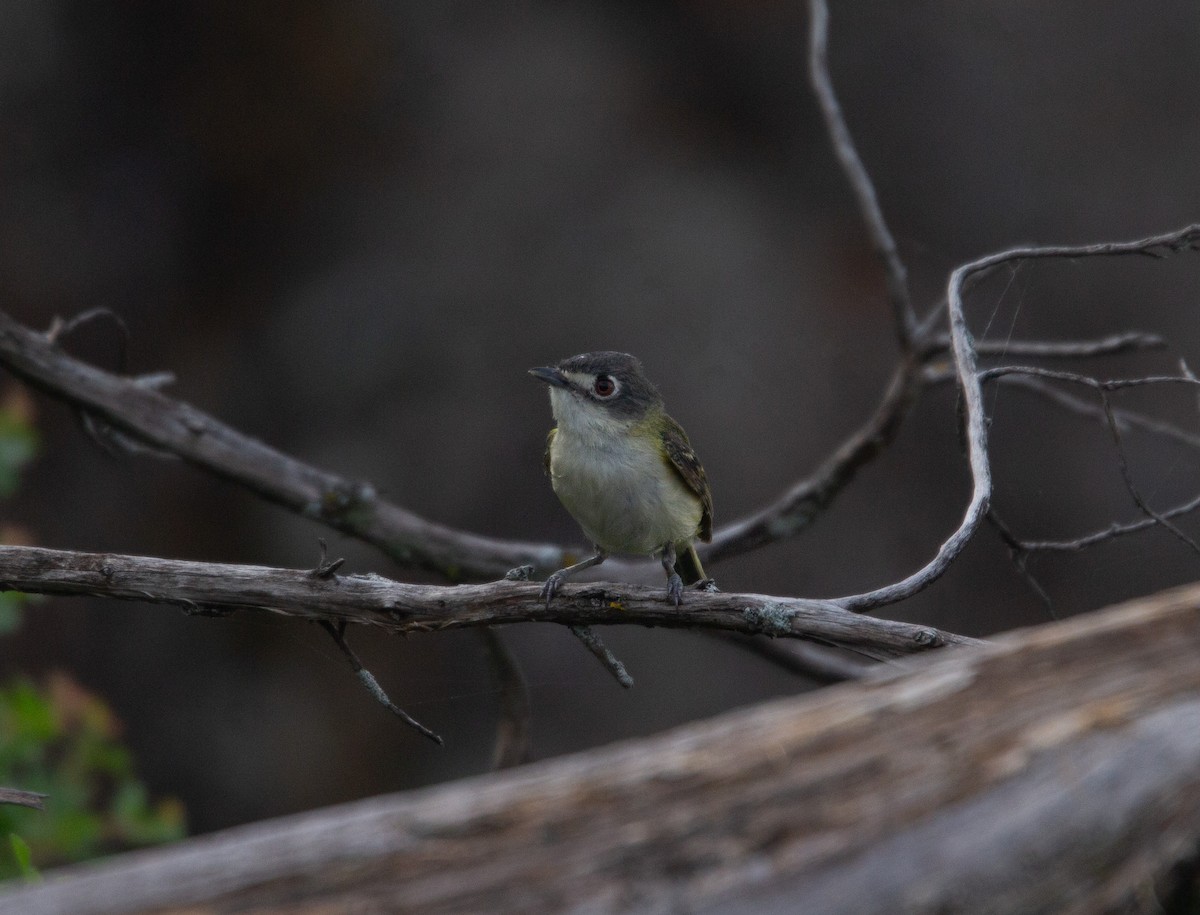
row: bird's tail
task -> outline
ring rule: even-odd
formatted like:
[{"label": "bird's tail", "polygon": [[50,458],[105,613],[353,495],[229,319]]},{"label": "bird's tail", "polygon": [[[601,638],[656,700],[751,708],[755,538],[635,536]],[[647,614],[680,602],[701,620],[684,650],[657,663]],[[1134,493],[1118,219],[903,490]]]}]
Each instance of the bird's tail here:
[{"label": "bird's tail", "polygon": [[676,545],[677,554],[675,568],[685,585],[690,585],[703,580],[707,577],[693,543],[681,542]]}]

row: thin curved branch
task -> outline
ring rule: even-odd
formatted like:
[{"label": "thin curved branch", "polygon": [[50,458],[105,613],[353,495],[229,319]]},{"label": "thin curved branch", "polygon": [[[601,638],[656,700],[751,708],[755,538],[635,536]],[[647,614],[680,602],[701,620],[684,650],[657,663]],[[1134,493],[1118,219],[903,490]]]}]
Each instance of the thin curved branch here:
[{"label": "thin curved branch", "polygon": [[872,244],[884,267],[887,292],[894,316],[898,336],[902,349],[909,350],[917,334],[917,322],[908,287],[907,270],[898,252],[896,244],[880,208],[874,187],[855,147],[834,90],[828,68],[827,49],[829,13],[825,0],[810,0],[810,31],[809,60],[810,80],[829,133],[836,156],[856,198]]},{"label": "thin curved branch", "polygon": [[4,787],[0,787],[0,804],[16,805],[37,810],[44,810],[46,794]]},{"label": "thin curved branch", "polygon": [[[1112,525],[1104,530],[1063,541],[1025,541],[1012,536],[1010,546],[1023,552],[1044,551],[1073,551],[1157,526],[1163,527],[1196,552],[1200,549],[1193,539],[1171,523],[1171,519],[1190,513],[1200,506],[1200,496],[1164,511],[1155,510],[1148,505],[1133,481],[1123,445],[1123,422],[1137,417],[1150,431],[1171,435],[1177,440],[1190,444],[1190,434],[1169,424],[1161,424],[1136,414],[1123,413],[1113,406],[1109,394],[1119,390],[1150,385],[1175,384],[1200,386],[1200,380],[1190,372],[1175,376],[1148,376],[1137,378],[1101,379],[1077,373],[1032,366],[1008,365],[994,367],[980,372],[979,376],[982,383],[995,380],[1056,381],[1090,388],[1100,396],[1100,404],[1087,412],[1096,415],[1104,422],[1113,440],[1117,455],[1119,469],[1127,489],[1144,518],[1136,522]],[[1085,405],[1071,403],[1071,409]],[[1037,387],[1037,393],[1046,393]]]},{"label": "thin curved branch", "polygon": [[436,524],[381,498],[370,484],[351,480],[312,467],[230,427],[190,405],[168,397],[157,390],[74,359],[41,334],[24,327],[0,311],[0,362],[28,383],[91,414],[121,432],[176,455],[201,468],[245,486],[267,500],[378,547],[399,564],[436,570],[452,580],[500,575],[512,567],[529,564],[545,569],[561,567],[566,561],[562,546],[490,538]]},{"label": "thin curved branch", "polygon": [[[1168,344],[1161,336],[1151,333],[1133,331],[1090,340],[975,340],[975,351],[980,356],[1012,356],[1021,357],[1077,359],[1126,354],[1132,352],[1165,348]],[[942,334],[933,337],[930,348],[947,349],[952,345],[949,335]]]},{"label": "thin curved branch", "polygon": [[860,469],[869,463],[891,444],[919,394],[923,384],[919,363],[912,354],[901,361],[889,382],[882,400],[870,418],[846,439],[812,476],[799,481],[764,509],[728,524],[716,531],[710,544],[699,549],[702,559],[716,561],[746,552],[768,543],[790,538],[809,525],[855,477]]},{"label": "thin curved branch", "polygon": [[663,599],[663,589],[598,583],[565,585],[548,608],[540,596],[540,584],[500,580],[483,584],[448,586],[417,585],[393,581],[374,574],[317,578],[305,571],[0,545],[0,588],[35,593],[94,596],[175,605],[191,613],[249,611],[270,612],[294,617],[374,625],[396,632],[422,632],[526,622],[548,622],[571,626],[628,624],[682,628],[711,628],[756,635],[801,638],[849,648],[878,658],[896,657],[943,646],[977,644],[978,640],[924,626],[857,616],[823,601],[760,595],[688,591],[680,608]]},{"label": "thin curved branch", "polygon": [[[1101,407],[1047,384],[1040,378],[1011,375],[1000,378],[1003,383],[1025,389],[1045,398],[1064,409],[1087,417],[1104,420],[1104,412]],[[1172,423],[1154,418],[1132,410],[1113,408],[1113,415],[1122,430],[1137,429],[1166,438],[1191,448],[1200,449],[1200,435],[1183,429]]]},{"label": "thin curved branch", "polygon": [[[951,273],[947,289],[947,307],[954,365],[963,406],[965,437],[972,483],[971,497],[960,524],[926,565],[903,580],[870,592],[837,599],[833,603],[855,612],[863,612],[910,597],[936,581],[964,549],[985,517],[993,491],[987,441],[987,420],[973,339],[965,318],[963,296],[977,280],[1001,264],[1033,259],[1139,255],[1159,258],[1200,246],[1200,223],[1179,230],[1132,241],[1073,246],[1066,245],[1017,247],[989,255],[958,267]],[[1122,386],[1148,382],[1132,380]]]}]

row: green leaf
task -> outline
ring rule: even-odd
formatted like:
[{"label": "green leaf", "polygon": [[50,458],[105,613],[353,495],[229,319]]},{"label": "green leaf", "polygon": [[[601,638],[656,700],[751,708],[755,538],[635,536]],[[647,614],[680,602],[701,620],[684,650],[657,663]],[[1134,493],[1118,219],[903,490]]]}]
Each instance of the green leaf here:
[{"label": "green leaf", "polygon": [[9,833],[9,842],[19,875],[28,880],[41,882],[41,875],[32,862],[32,854],[28,844],[18,835],[14,833]]},{"label": "green leaf", "polygon": [[26,682],[18,682],[11,690],[7,696],[9,710],[12,716],[12,727],[15,732],[43,741],[47,741],[58,736],[59,726],[52,702],[38,693],[32,685]]},{"label": "green leaf", "polygon": [[[65,674],[52,674],[44,688],[22,679],[0,688],[0,784],[11,783],[50,795],[53,799],[44,812],[0,804],[0,835],[18,835],[43,869],[128,848],[182,838],[186,831],[185,810],[177,800],[155,800],[135,774],[136,767],[129,749],[119,741],[120,723],[109,706]],[[0,881],[25,875],[14,845],[10,855],[0,843]]]},{"label": "green leaf", "polygon": [[12,411],[0,410],[0,497],[10,496],[16,489],[21,468],[36,455],[38,444],[37,433],[29,423]]}]

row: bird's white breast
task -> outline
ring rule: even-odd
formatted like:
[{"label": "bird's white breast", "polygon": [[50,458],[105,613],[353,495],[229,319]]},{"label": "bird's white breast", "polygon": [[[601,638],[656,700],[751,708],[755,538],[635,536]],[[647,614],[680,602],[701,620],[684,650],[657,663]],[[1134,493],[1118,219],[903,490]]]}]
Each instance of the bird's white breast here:
[{"label": "bird's white breast", "polygon": [[592,416],[585,406],[578,415],[566,416],[563,410],[555,410],[560,422],[551,447],[551,478],[555,493],[594,543],[611,553],[655,553],[669,542],[695,539],[702,515],[702,503],[667,462],[657,435],[638,435],[636,426],[616,426],[609,417]]}]

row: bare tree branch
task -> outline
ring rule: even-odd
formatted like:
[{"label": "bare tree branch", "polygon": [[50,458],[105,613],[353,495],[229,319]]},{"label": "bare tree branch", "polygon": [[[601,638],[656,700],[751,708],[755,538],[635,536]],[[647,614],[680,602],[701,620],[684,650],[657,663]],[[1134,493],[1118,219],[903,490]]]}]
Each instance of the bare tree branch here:
[{"label": "bare tree branch", "polygon": [[111,374],[72,358],[46,338],[0,313],[0,362],[30,384],[87,411],[119,431],[177,455],[210,472],[242,484],[264,498],[376,546],[400,564],[436,570],[452,579],[500,575],[514,566],[533,564],[540,568],[556,568],[565,563],[564,549],[552,545],[494,539],[453,529],[431,522],[380,498],[372,486],[313,468],[225,425],[197,409],[129,379]]},{"label": "bare tree branch", "polygon": [[607,647],[596,633],[588,626],[575,626],[569,627],[571,631],[606,670],[608,670],[621,686],[627,689],[633,688],[634,683],[633,678],[627,671],[623,664]]},{"label": "bare tree branch", "polygon": [[[1032,259],[1135,255],[1159,257],[1196,248],[1200,243],[1200,223],[1175,231],[1131,241],[1072,246],[1037,246],[1019,247],[992,254],[960,266],[951,273],[947,291],[947,307],[954,365],[964,409],[964,426],[972,486],[971,497],[959,526],[943,544],[930,562],[903,580],[866,593],[836,599],[834,603],[856,612],[863,612],[907,598],[929,586],[942,575],[971,539],[987,512],[992,492],[992,482],[987,440],[987,418],[982,395],[982,377],[979,373],[973,339],[966,321],[963,299],[965,292],[985,274],[1003,264]],[[1122,380],[1118,386],[1127,387],[1169,380],[1164,378]]]},{"label": "bare tree branch", "polygon": [[[1022,539],[1017,541],[1021,549],[1027,552],[1070,552],[1079,551],[1106,541],[1141,532],[1156,526],[1157,520],[1147,517],[1137,521],[1121,524],[1114,523],[1107,528],[1071,539],[1061,540],[1028,540]],[[1173,519],[1193,512],[1200,508],[1200,495],[1191,500],[1158,513],[1162,518]]]},{"label": "bare tree branch", "polygon": [[[1166,348],[1166,341],[1159,335],[1137,331],[1117,334],[1092,340],[975,340],[975,349],[978,356],[1004,356],[1077,359],[1126,354],[1132,352]],[[948,349],[951,345],[950,336],[945,334],[935,336],[930,344],[940,349]]]},{"label": "bare tree branch", "polygon": [[411,716],[392,701],[370,671],[366,668],[345,639],[345,620],[336,623],[326,620],[319,620],[320,624],[331,636],[349,663],[360,681],[376,701],[391,712],[408,726],[440,746],[444,745],[443,739],[437,734]]},{"label": "bare tree branch", "polygon": [[854,478],[859,470],[880,454],[893,440],[923,386],[916,356],[909,355],[901,361],[892,377],[882,400],[871,417],[848,437],[811,477],[801,480],[764,509],[717,529],[709,546],[699,545],[702,558],[706,560],[720,560],[749,551],[765,544],[789,538],[808,526]]},{"label": "bare tree branch", "polygon": [[1058,614],[1052,599],[1049,594],[1028,567],[1029,552],[1002,520],[993,507],[987,513],[987,519],[1010,551],[1010,557],[1020,577],[1042,602],[1052,618],[1058,619]]},{"label": "bare tree branch", "polygon": [[4,787],[0,787],[0,804],[6,804],[20,806],[43,811],[46,794]]},{"label": "bare tree branch", "polygon": [[[1005,375],[997,379],[1003,384],[1026,389],[1054,403],[1062,409],[1105,422],[1104,410],[1097,404],[1080,398],[1047,383],[1042,378],[1017,375]],[[1194,449],[1200,449],[1200,435],[1181,428],[1175,424],[1144,415],[1136,411],[1113,407],[1113,415],[1122,430],[1137,429],[1166,438]]]},{"label": "bare tree branch", "polygon": [[898,337],[903,350],[909,350],[916,336],[917,324],[909,293],[906,269],[879,205],[873,184],[857,152],[834,91],[828,68],[827,51],[829,14],[825,0],[810,0],[810,33],[809,60],[810,80],[840,165],[857,199],[859,208],[865,220],[868,235],[884,267],[888,297],[892,308]]},{"label": "bare tree branch", "polygon": [[1120,429],[1112,412],[1111,399],[1107,390],[1101,387],[1099,391],[1104,412],[1117,456],[1118,467],[1127,491],[1137,506],[1148,519],[1169,532],[1195,552],[1200,554],[1200,546],[1174,523],[1151,507],[1134,481],[1125,450]]},{"label": "bare tree branch", "polygon": [[400,632],[424,632],[522,622],[551,622],[571,626],[628,624],[682,628],[715,628],[747,634],[803,638],[863,651],[879,657],[896,657],[943,646],[979,644],[977,640],[925,626],[854,616],[828,602],[761,595],[688,591],[682,607],[664,600],[661,587],[614,586],[606,583],[566,585],[549,607],[540,599],[538,583],[503,581],[472,585],[434,586],[396,582],[374,574],[317,579],[304,571],[107,554],[84,553],[0,545],[0,589],[63,595],[84,595],[176,605],[189,612],[263,611],[301,618],[368,624]]},{"label": "bare tree branch", "polygon": [[856,915],[959,912],[1086,913],[1125,911],[1120,903],[1194,852],[1200,833],[1200,590],[1194,585],[1101,612],[1013,634],[975,651],[946,653],[915,670],[895,669],[840,688],[762,704],[646,738],[483,776],[264,822],[50,873],[44,885],[0,890],[0,909],[30,915],[104,913],[411,911],[512,913],[641,911],[730,913],[787,912]]}]

